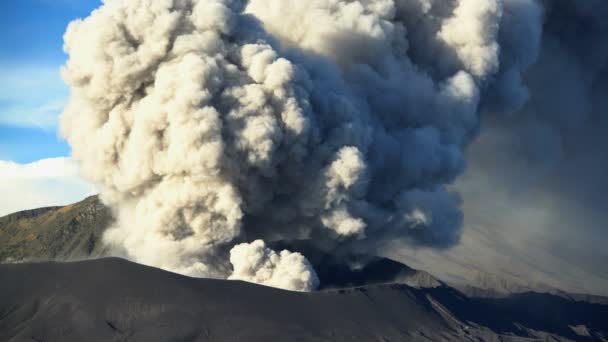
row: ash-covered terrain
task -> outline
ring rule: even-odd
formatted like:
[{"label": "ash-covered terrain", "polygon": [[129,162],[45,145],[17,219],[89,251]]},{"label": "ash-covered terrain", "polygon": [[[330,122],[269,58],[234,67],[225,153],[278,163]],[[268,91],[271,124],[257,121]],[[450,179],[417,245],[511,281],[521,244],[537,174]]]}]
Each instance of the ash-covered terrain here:
[{"label": "ash-covered terrain", "polygon": [[449,287],[416,288],[401,284],[388,284],[306,293],[286,291],[239,281],[196,279],[129,262],[121,259],[110,258],[70,263],[3,264],[0,268],[0,340],[7,341],[349,341],[481,341],[528,341],[541,340],[564,341],[605,341],[608,337],[608,306],[578,301],[549,294],[525,293],[501,299],[470,298]]},{"label": "ash-covered terrain", "polygon": [[[111,251],[103,243],[103,233],[113,221],[111,210],[102,204],[96,195],[69,206],[44,208],[19,212],[0,218],[0,263],[17,263],[41,261],[69,261],[112,256]],[[381,263],[381,267],[367,267],[373,272],[350,272],[348,267],[327,263],[331,267],[319,268],[318,272],[323,281],[323,287],[336,287],[357,286],[372,282],[386,282],[396,279],[404,282],[404,275],[411,280],[415,278],[413,285],[421,284],[428,286],[435,284],[438,280],[469,294],[480,296],[500,297],[514,293],[529,292],[533,291],[552,294],[575,293],[582,298],[605,294],[582,291],[574,291],[559,287],[552,287],[541,283],[510,278],[498,272],[490,273],[479,268],[477,264],[458,255],[449,255],[442,260],[429,258],[427,253],[417,259],[413,257],[395,259],[401,262],[389,263]],[[314,264],[324,263],[332,255],[324,254],[319,258],[312,260]],[[433,260],[432,268],[417,266],[427,259]],[[410,269],[409,273],[405,271],[404,263],[425,271]],[[381,258],[369,258],[369,260],[385,260]],[[475,255],[474,249],[469,249],[470,254]],[[443,262],[446,267],[439,267]],[[363,265],[361,271],[367,268]]]},{"label": "ash-covered terrain", "polygon": [[308,293],[286,291],[239,281],[192,278],[116,258],[108,258],[62,263],[42,260],[67,261],[106,255],[101,238],[106,226],[112,222],[110,213],[94,196],[74,205],[21,212],[0,219],[0,254],[5,261],[0,268],[0,341],[359,341],[490,340],[513,341],[546,340],[604,341],[608,339],[608,298],[563,293],[536,293],[512,286],[514,293],[468,286],[465,294],[427,273],[385,258],[368,258],[360,269],[323,260],[313,260],[321,282],[319,291]]}]

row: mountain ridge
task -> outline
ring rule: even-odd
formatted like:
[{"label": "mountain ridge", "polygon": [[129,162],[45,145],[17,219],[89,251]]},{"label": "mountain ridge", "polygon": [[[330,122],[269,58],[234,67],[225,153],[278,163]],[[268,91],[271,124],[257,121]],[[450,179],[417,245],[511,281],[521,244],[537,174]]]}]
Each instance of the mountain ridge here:
[{"label": "mountain ridge", "polygon": [[[69,261],[110,256],[109,250],[102,243],[103,232],[113,221],[111,210],[102,204],[97,196],[90,196],[82,201],[69,205],[33,209],[10,214],[0,218],[0,262],[19,262],[52,260]],[[431,287],[441,283],[446,283],[471,296],[484,297],[503,297],[510,294],[532,291],[549,293],[595,301],[602,301],[603,296],[575,293],[540,284],[523,284],[473,268],[465,276],[462,282],[456,283],[446,281],[430,270],[410,269],[418,273],[411,273],[399,280],[410,285]],[[398,276],[399,271],[393,275]]]},{"label": "mountain ridge", "polygon": [[56,262],[9,264],[0,265],[0,278],[7,280],[0,283],[0,340],[12,341],[37,340],[86,341],[109,340],[149,341],[183,340],[188,341],[267,341],[271,340],[308,341],[423,341],[441,340],[450,341],[498,340],[509,341],[556,340],[605,341],[608,337],[608,306],[577,301],[548,294],[526,293],[500,299],[470,298],[458,291],[445,285],[432,288],[416,288],[403,284],[385,284],[303,293],[293,292],[237,281],[192,278],[116,258],[106,258],[61,264]]},{"label": "mountain ridge", "polygon": [[70,205],[41,208],[17,212],[0,218],[0,261],[11,262],[45,260],[71,260],[104,255],[105,249],[100,242],[104,231],[112,221],[112,216],[110,210],[102,204],[97,196],[91,196],[81,201]]}]

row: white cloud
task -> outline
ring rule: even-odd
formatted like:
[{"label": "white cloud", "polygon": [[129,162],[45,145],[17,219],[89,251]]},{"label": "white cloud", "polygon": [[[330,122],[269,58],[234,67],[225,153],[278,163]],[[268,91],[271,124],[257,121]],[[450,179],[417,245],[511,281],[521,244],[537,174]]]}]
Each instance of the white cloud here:
[{"label": "white cloud", "polygon": [[0,217],[17,211],[49,206],[64,205],[78,201],[97,192],[93,185],[81,179],[78,175],[78,165],[69,158],[45,159],[28,164],[20,164],[8,161],[0,161],[0,208]]}]

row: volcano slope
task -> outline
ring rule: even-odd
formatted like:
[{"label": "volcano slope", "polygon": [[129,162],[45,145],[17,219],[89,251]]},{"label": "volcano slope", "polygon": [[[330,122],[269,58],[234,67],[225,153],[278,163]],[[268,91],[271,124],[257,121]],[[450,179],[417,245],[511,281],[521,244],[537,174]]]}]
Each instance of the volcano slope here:
[{"label": "volcano slope", "polygon": [[58,260],[66,261],[104,255],[105,251],[101,243],[103,233],[112,221],[111,211],[101,203],[97,196],[91,196],[82,201],[67,206],[42,208],[18,212],[0,218],[0,261],[9,262]]},{"label": "volcano slope", "polygon": [[28,263],[0,265],[0,340],[5,341],[399,341],[422,340],[504,340],[508,341],[549,340],[606,340],[608,332],[608,306],[577,301],[548,294],[526,293],[499,299],[470,298],[445,285],[429,288],[415,288],[400,284],[389,284],[307,293],[290,292],[237,281],[191,278],[114,258],[67,263]]},{"label": "volcano slope", "polygon": [[[111,210],[102,204],[97,196],[91,196],[80,202],[61,207],[42,208],[14,213],[0,218],[0,262],[9,263],[35,261],[73,261],[85,259],[114,256],[103,243],[102,237],[105,231],[113,222]],[[387,282],[393,280],[416,286],[432,287],[436,285],[438,279],[472,296],[501,297],[510,294],[530,291],[563,295],[587,301],[604,300],[588,294],[576,294],[536,283],[518,282],[503,271],[488,273],[471,264],[469,260],[450,255],[431,265],[439,267],[420,267],[420,258],[396,258],[399,262],[384,262],[365,269],[359,274],[344,274],[350,272],[341,265],[336,265],[323,254],[318,259],[310,259],[323,281],[321,286],[325,288],[348,287]],[[278,250],[284,249],[300,251],[309,257],[320,252],[303,250],[302,246],[284,245],[271,246]],[[409,266],[418,266],[416,270],[403,265],[404,259]],[[470,249],[467,255],[475,256],[475,249]],[[453,281],[455,274],[460,281]],[[509,251],[503,251],[508,257]],[[484,247],[492,248],[493,244]]]}]

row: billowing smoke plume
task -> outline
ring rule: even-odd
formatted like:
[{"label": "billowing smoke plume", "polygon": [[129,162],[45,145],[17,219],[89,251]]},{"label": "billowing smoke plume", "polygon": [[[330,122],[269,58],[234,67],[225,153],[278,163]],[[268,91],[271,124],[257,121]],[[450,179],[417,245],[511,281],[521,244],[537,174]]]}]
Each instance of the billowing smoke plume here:
[{"label": "billowing smoke plume", "polygon": [[[375,253],[384,241],[401,239],[411,244],[446,247],[458,242],[462,217],[459,197],[445,189],[464,169],[464,148],[478,132],[481,95],[486,94],[502,110],[523,99],[522,72],[533,62],[541,8],[532,0],[187,0],[108,0],[88,18],[71,23],[65,36],[65,48],[70,57],[62,73],[73,94],[61,118],[63,135],[68,139],[86,177],[99,185],[103,201],[116,210],[117,220],[104,239],[136,261],[190,275],[243,279],[295,290],[309,290],[318,283],[310,264],[301,255],[269,250],[265,243],[298,241],[332,253]],[[534,40],[519,46],[520,37]]]},{"label": "billowing smoke plume", "polygon": [[[499,34],[499,71],[482,92],[480,105],[483,119],[480,135],[467,151],[468,170],[455,182],[454,187],[462,196],[465,219],[461,244],[447,251],[413,251],[398,244],[385,254],[395,258],[399,257],[413,266],[427,269],[452,282],[462,282],[468,273],[467,285],[486,286],[487,273],[527,285],[530,281],[543,283],[569,291],[608,295],[608,228],[608,203],[605,198],[608,188],[608,47],[608,0],[540,0],[536,1],[504,1]],[[470,270],[482,270],[482,276]]]},{"label": "billowing smoke plume", "polygon": [[249,244],[245,243],[233,247],[231,251],[230,260],[234,268],[234,272],[228,279],[243,280],[263,284],[275,287],[300,291],[309,291],[315,288],[319,285],[319,280],[315,272],[309,262],[299,253],[294,253],[284,250],[279,254],[266,247],[262,240],[257,240]]}]

